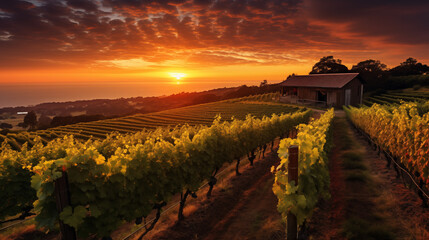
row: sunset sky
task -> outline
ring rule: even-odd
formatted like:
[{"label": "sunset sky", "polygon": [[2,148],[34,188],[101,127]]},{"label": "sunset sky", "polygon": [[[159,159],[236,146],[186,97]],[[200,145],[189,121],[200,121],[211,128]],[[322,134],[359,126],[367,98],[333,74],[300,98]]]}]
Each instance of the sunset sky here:
[{"label": "sunset sky", "polygon": [[140,81],[146,82],[171,81],[179,74],[188,81],[223,81],[230,80],[246,82],[267,79],[271,82],[278,82],[291,73],[307,74],[315,62],[324,56],[331,55],[342,60],[349,68],[361,60],[377,59],[392,68],[411,56],[424,63],[429,63],[429,0],[292,0],[288,1],[274,0],[215,0],[211,1],[197,0],[161,0],[157,1],[119,0],[70,0],[66,1],[18,0],[1,0],[0,5],[0,82],[6,83],[33,82],[55,82]]}]

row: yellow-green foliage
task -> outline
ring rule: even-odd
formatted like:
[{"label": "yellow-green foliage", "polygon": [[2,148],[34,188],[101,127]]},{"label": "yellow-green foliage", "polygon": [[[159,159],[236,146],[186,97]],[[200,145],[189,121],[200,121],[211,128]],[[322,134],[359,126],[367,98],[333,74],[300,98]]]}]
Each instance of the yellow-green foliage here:
[{"label": "yellow-green foliage", "polygon": [[[298,127],[298,134],[296,139],[286,138],[281,140],[278,152],[281,161],[279,165],[275,170],[273,166],[273,172],[275,172],[275,182],[273,186],[273,191],[278,198],[278,209],[285,221],[288,212],[290,211],[297,216],[297,221],[300,226],[306,218],[310,216],[317,202],[320,197],[329,198],[329,175],[326,152],[330,144],[326,142],[329,138],[328,134],[334,115],[334,110],[330,109],[318,119],[313,121],[308,124],[300,124]],[[294,182],[288,183],[288,148],[292,145],[297,145],[299,148],[298,165],[299,183],[297,187]]]},{"label": "yellow-green foliage", "polygon": [[[194,191],[206,180],[210,179],[214,170],[273,140],[278,136],[289,131],[299,123],[308,122],[312,111],[306,111],[289,114],[274,115],[260,119],[248,115],[245,120],[221,121],[218,117],[210,127],[206,126],[191,127],[185,126],[170,131],[161,129],[151,132],[146,131],[127,135],[114,134],[103,140],[89,140],[85,142],[77,140],[71,135],[44,145],[38,142],[28,151],[26,145],[21,152],[10,149],[5,143],[2,148],[6,152],[0,155],[0,163],[8,163],[9,168],[0,168],[0,186],[0,190],[8,203],[13,203],[11,198],[20,191],[21,185],[30,186],[29,180],[31,176],[31,185],[37,192],[37,200],[34,202],[37,226],[53,228],[59,218],[77,229],[79,235],[96,234],[101,237],[107,236],[121,224],[149,214],[156,204],[169,201],[173,195],[188,189]],[[62,176],[63,172],[67,173],[72,205],[67,207],[58,215],[55,204],[54,191],[55,180]],[[11,182],[14,171],[22,170],[27,177],[25,182]],[[31,204],[36,196],[27,199],[19,198],[23,205]],[[12,212],[0,213],[0,217],[19,213],[19,207]]]},{"label": "yellow-green foliage", "polygon": [[406,102],[396,107],[388,107],[376,104],[371,107],[356,108],[352,107],[345,109],[348,116],[354,125],[366,132],[379,145],[384,149],[388,151],[398,158],[411,172],[419,172],[426,183],[429,183],[429,112],[422,112],[417,103]]}]

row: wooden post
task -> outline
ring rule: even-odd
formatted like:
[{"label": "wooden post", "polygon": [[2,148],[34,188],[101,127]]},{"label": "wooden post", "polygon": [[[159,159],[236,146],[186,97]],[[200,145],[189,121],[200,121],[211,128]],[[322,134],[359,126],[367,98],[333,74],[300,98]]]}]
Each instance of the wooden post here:
[{"label": "wooden post", "polygon": [[[298,184],[298,146],[294,145],[293,145],[288,148],[289,155],[288,170],[288,182],[294,181],[296,187]],[[287,217],[287,240],[296,240],[297,238],[297,219],[295,215],[290,212],[288,212]]]},{"label": "wooden post", "polygon": [[[55,182],[55,191],[56,205],[58,213],[62,212],[64,208],[70,205],[70,195],[68,182],[67,173],[66,172],[62,172],[62,177],[58,178]],[[64,223],[60,220],[59,221],[60,228],[61,234],[61,239],[64,240],[76,240],[76,233],[74,228]]]}]

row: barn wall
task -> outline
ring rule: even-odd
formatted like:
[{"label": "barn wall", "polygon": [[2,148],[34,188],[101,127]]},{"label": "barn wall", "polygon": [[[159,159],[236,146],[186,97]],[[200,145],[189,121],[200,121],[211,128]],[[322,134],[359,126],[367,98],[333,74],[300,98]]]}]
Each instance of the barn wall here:
[{"label": "barn wall", "polygon": [[328,106],[338,107],[342,107],[341,106],[338,101],[339,98],[341,94],[341,89],[327,89],[328,91],[328,97],[327,102]]},{"label": "barn wall", "polygon": [[328,90],[327,93],[327,105],[330,106],[336,106],[337,104],[337,92],[339,91],[335,90]]},{"label": "barn wall", "polygon": [[339,96],[341,96],[341,89],[327,88],[312,88],[298,87],[298,95],[299,99],[305,99],[317,101],[317,92],[320,91],[325,91],[327,94],[327,104],[328,106],[341,107],[342,105],[343,104],[339,104],[338,99]]},{"label": "barn wall", "polygon": [[302,99],[316,100],[316,90],[313,88],[303,88],[299,87],[298,90],[298,96],[301,100]]},{"label": "barn wall", "polygon": [[337,107],[342,107],[344,105],[345,101],[345,90],[346,89],[342,88],[338,90],[337,101]]},{"label": "barn wall", "polygon": [[340,103],[344,104],[345,102],[345,89],[351,89],[351,97],[350,104],[355,106],[359,104],[360,104],[361,94],[361,86],[362,84],[358,78],[355,78],[343,87],[343,96],[344,98],[342,102]]},{"label": "barn wall", "polygon": [[317,100],[317,91],[327,91],[327,105],[336,107],[341,108],[345,103],[345,89],[351,89],[351,94],[350,105],[356,105],[360,104],[361,92],[361,86],[362,84],[358,78],[355,78],[347,84],[341,89],[335,88],[320,88],[298,87],[283,87],[283,92],[286,92],[287,90],[291,90],[295,88],[297,89],[297,97],[300,99]]},{"label": "barn wall", "polygon": [[317,88],[297,87],[283,87],[283,92],[291,91],[294,88],[298,89],[297,90],[297,95],[299,99],[304,99],[317,101],[317,91],[323,91],[327,92],[327,102],[328,106],[340,107],[343,105],[338,103],[339,96],[341,96],[341,89],[327,88]]}]

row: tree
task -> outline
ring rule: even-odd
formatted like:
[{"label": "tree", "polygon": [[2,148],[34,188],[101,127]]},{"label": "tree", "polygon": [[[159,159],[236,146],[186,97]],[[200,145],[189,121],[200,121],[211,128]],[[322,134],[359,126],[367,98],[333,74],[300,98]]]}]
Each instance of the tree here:
[{"label": "tree", "polygon": [[325,56],[327,57],[322,57],[319,62],[318,62],[314,65],[310,74],[314,74],[333,73],[344,73],[348,72],[348,68],[344,65],[343,65],[341,60],[340,59],[336,59],[335,60],[333,56]]},{"label": "tree", "polygon": [[193,99],[192,104],[198,104],[207,103],[217,101],[221,100],[220,99],[220,97],[214,94],[203,94],[198,96]]},{"label": "tree", "polygon": [[263,80],[260,84],[260,87],[263,87],[268,85],[268,84],[267,80]]},{"label": "tree", "polygon": [[296,76],[298,74],[293,73],[289,75],[288,76],[286,79],[286,80],[293,76]]},{"label": "tree", "polygon": [[386,65],[382,63],[378,60],[374,60],[371,59],[363,61],[359,62],[356,66],[355,64],[350,71],[353,72],[360,73],[360,77],[366,82],[366,89],[369,90],[374,90],[383,86],[385,83],[388,74]]},{"label": "tree", "polygon": [[23,122],[25,127],[30,127],[30,130],[34,130],[36,128],[37,122],[37,116],[34,111],[32,111],[28,113],[24,118],[24,122]]},{"label": "tree", "polygon": [[1,123],[0,126],[1,129],[10,129],[14,127],[10,124],[8,123]]},{"label": "tree", "polygon": [[2,129],[1,131],[0,129],[0,134],[2,135],[6,135],[11,131],[8,129]]},{"label": "tree", "polygon": [[416,75],[420,75],[424,73],[429,72],[429,67],[425,64],[420,63],[415,59],[410,57],[398,66],[391,69],[390,72],[393,76],[401,76]]},{"label": "tree", "polygon": [[52,121],[52,119],[48,116],[43,114],[39,117],[38,124],[38,129],[45,129],[49,128]]}]

